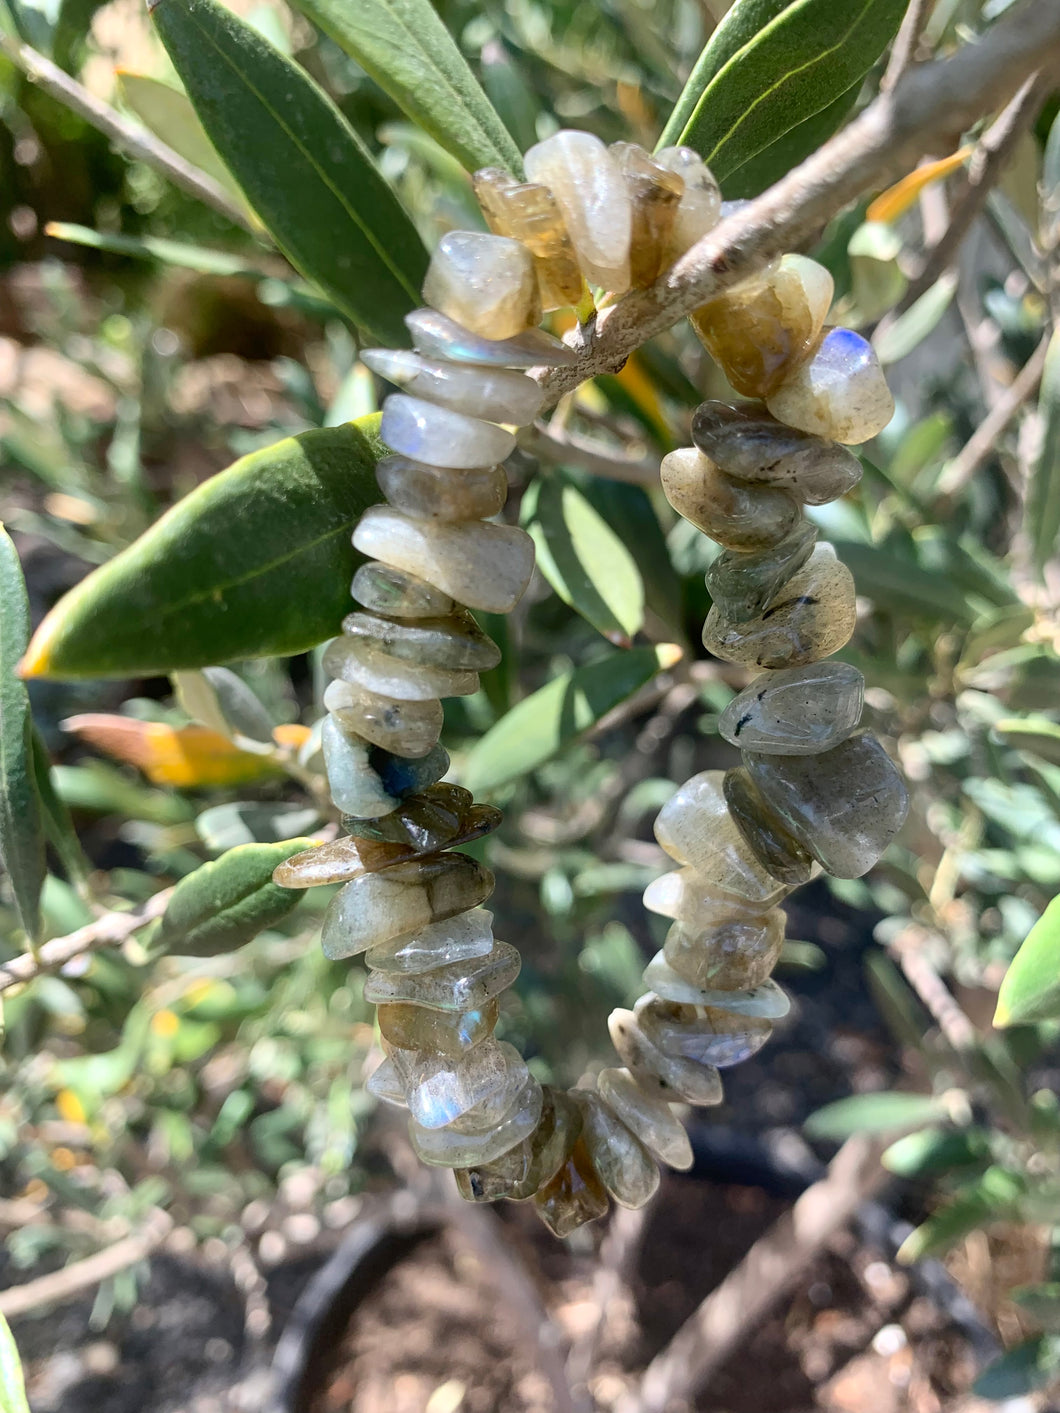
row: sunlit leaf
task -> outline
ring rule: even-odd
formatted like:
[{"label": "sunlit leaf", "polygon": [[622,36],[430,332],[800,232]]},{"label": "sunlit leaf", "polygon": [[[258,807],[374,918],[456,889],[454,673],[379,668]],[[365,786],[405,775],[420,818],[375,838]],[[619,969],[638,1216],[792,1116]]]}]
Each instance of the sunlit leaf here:
[{"label": "sunlit leaf", "polygon": [[29,604],[17,552],[6,530],[0,524],[0,853],[22,927],[29,938],[36,940],[40,930],[40,896],[45,874],[45,839],[43,821],[34,778],[33,727],[27,690],[16,674],[17,665],[26,648],[29,635]]},{"label": "sunlit leaf", "polygon": [[933,1127],[909,1134],[897,1140],[881,1156],[881,1162],[886,1169],[898,1176],[912,1179],[942,1174],[981,1163],[989,1154],[989,1144],[987,1132],[981,1129],[942,1129]]},{"label": "sunlit leaf", "polygon": [[862,87],[860,79],[824,108],[798,123],[740,166],[725,179],[724,192],[728,199],[749,199],[759,195],[816,151],[841,127],[853,110]]},{"label": "sunlit leaf", "polygon": [[471,170],[496,164],[520,176],[522,171],[520,151],[429,0],[294,0],[296,7],[336,41],[416,123]]},{"label": "sunlit leaf", "polygon": [[673,643],[613,653],[559,676],[517,704],[472,748],[465,765],[461,782],[476,793],[494,789],[536,769],[646,683],[661,670],[673,666],[682,654]]},{"label": "sunlit leaf", "polygon": [[1060,1018],[1060,897],[1053,899],[1027,936],[1014,957],[1000,987],[994,1021],[998,1028]]},{"label": "sunlit leaf", "polygon": [[393,345],[409,343],[402,317],[419,303],[419,292],[428,258],[413,224],[342,113],[305,70],[266,41],[260,33],[213,0],[155,0],[154,22],[206,133],[258,217],[293,264],[355,322]]},{"label": "sunlit leaf", "polygon": [[237,191],[232,175],[213,147],[186,94],[175,87],[147,75],[118,70],[118,95],[146,127],[187,161],[230,190]]},{"label": "sunlit leaf", "polygon": [[20,1357],[10,1328],[5,1318],[0,1314],[0,1413],[29,1413]]},{"label": "sunlit leaf", "polygon": [[180,672],[173,674],[174,687],[181,704],[191,717],[241,745],[245,742],[271,747],[273,743],[273,724],[265,708],[252,690],[237,674],[224,667],[207,667],[198,672]]},{"label": "sunlit leaf", "polygon": [[304,837],[275,844],[245,844],[229,850],[219,858],[203,865],[178,883],[152,939],[152,946],[179,955],[211,956],[237,949],[291,912],[303,895],[299,890],[284,889],[271,881],[274,868],[293,854],[312,847],[313,841]]},{"label": "sunlit leaf", "polygon": [[942,276],[893,322],[874,337],[873,344],[880,363],[885,366],[896,362],[912,353],[936,328],[952,302],[957,286],[957,275],[950,271]]},{"label": "sunlit leaf", "polygon": [[1023,1176],[993,1165],[979,1178],[963,1186],[954,1198],[939,1209],[907,1237],[897,1253],[898,1260],[904,1264],[911,1264],[928,1256],[941,1254],[964,1236],[990,1222],[1008,1219],[1019,1215],[1020,1205],[1026,1191],[1026,1181]]},{"label": "sunlit leaf", "polygon": [[993,728],[995,734],[1019,749],[1030,752],[1054,765],[1060,765],[1060,725],[1045,716],[1021,718],[1005,718],[996,722]]},{"label": "sunlit leaf", "polygon": [[971,146],[966,146],[945,158],[924,162],[873,200],[866,211],[866,219],[872,222],[893,222],[907,211],[926,187],[960,169],[973,150]]},{"label": "sunlit leaf", "polygon": [[52,609],[35,634],[20,668],[27,677],[143,676],[237,660],[300,652],[333,635],[349,605],[348,584],[359,560],[350,543],[353,528],[366,507],[378,498],[373,466],[381,453],[376,416],[355,424],[304,433],[248,455],[195,489],[128,548],[91,574]]},{"label": "sunlit leaf", "polygon": [[874,1092],[851,1096],[831,1103],[816,1111],[805,1121],[805,1131],[813,1138],[841,1141],[855,1133],[881,1133],[919,1126],[942,1115],[943,1111],[938,1100],[932,1096],[893,1092]]},{"label": "sunlit leaf", "polygon": [[237,784],[262,778],[275,771],[277,767],[261,755],[242,751],[225,736],[206,727],[191,725],[175,728],[165,723],[143,721],[121,715],[100,713],[75,716],[63,722],[64,729],[116,759],[137,766],[152,783],[187,788]]}]

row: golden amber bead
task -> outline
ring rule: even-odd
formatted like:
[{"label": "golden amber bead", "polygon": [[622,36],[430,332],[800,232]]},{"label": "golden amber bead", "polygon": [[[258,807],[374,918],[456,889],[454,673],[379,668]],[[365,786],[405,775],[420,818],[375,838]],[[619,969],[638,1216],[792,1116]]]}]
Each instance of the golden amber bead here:
[{"label": "golden amber bead", "polygon": [[565,1237],[585,1223],[606,1215],[609,1205],[606,1190],[595,1170],[588,1149],[580,1137],[575,1143],[569,1157],[553,1178],[533,1198],[534,1206],[544,1222],[557,1237]]},{"label": "golden amber bead", "polygon": [[670,263],[670,250],[675,222],[684,189],[683,178],[656,161],[642,148],[633,143],[617,142],[610,149],[623,174],[633,205],[630,253],[630,276],[632,287],[642,288],[652,284]]},{"label": "golden amber bead", "polygon": [[581,297],[583,280],[559,205],[548,187],[537,183],[519,183],[500,168],[484,168],[473,175],[474,191],[490,228],[496,234],[516,239],[525,246],[532,256],[542,306],[545,311],[577,304]]}]

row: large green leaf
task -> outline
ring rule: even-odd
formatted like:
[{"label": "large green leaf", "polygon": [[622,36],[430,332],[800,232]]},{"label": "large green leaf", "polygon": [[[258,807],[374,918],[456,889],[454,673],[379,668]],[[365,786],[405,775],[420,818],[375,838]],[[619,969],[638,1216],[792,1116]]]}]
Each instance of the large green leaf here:
[{"label": "large green leaf", "polygon": [[244,844],[231,849],[217,859],[202,865],[179,882],[151,939],[152,946],[179,955],[211,956],[239,948],[259,932],[287,916],[303,895],[300,891],[285,889],[271,881],[274,868],[293,854],[312,847],[315,841],[302,837],[275,844]]},{"label": "large green leaf", "polygon": [[1028,934],[1010,965],[1000,988],[994,1022],[995,1026],[1002,1027],[1060,1018],[1060,897],[1053,899]]},{"label": "large green leaf", "polygon": [[536,542],[538,567],[559,596],[613,643],[627,647],[643,623],[645,589],[636,562],[620,538],[574,484],[560,471],[538,480],[523,500],[524,523]]},{"label": "large green leaf", "polygon": [[786,5],[774,0],[736,0],[704,49],[665,128],[660,144],[684,143],[698,150],[721,181],[804,121],[833,104],[863,77],[895,34],[908,0],[794,0]]},{"label": "large green leaf", "polygon": [[185,93],[151,76],[123,71],[118,74],[118,91],[123,101],[144,125],[187,161],[229,189],[235,188],[232,175],[218,155]]},{"label": "large green leaf", "polygon": [[22,665],[24,675],[57,678],[148,675],[242,659],[302,652],[336,632],[349,603],[347,586],[359,559],[351,545],[351,532],[364,509],[378,498],[373,467],[381,452],[377,415],[338,428],[310,431],[246,456],[191,492],[132,545],[90,575],[56,605],[37,630]]},{"label": "large green leaf", "polygon": [[539,767],[666,667],[672,666],[681,653],[672,643],[613,653],[559,676],[517,704],[473,747],[466,761],[461,783],[477,793],[497,788]]},{"label": "large green leaf", "polygon": [[11,1331],[5,1318],[0,1314],[0,1413],[29,1413],[20,1358]]},{"label": "large green leaf", "polygon": [[1060,327],[1053,333],[1047,353],[1038,402],[1043,428],[1041,445],[1035,465],[1032,469],[1027,492],[1024,525],[1030,545],[1033,565],[1040,577],[1054,553],[1060,528]]},{"label": "large green leaf", "polygon": [[313,281],[352,320],[393,345],[409,343],[402,317],[418,304],[427,255],[414,226],[345,117],[305,71],[214,0],[157,0],[152,14],[161,37],[207,135],[266,228],[297,269]]},{"label": "large green leaf", "polygon": [[17,552],[6,530],[0,525],[0,859],[5,867],[21,924],[29,938],[36,941],[40,930],[40,896],[45,874],[44,829],[34,778],[33,727],[27,690],[15,672],[29,638],[29,606]]},{"label": "large green leaf", "polygon": [[731,200],[753,198],[773,184],[812,154],[840,128],[852,111],[862,86],[859,80],[827,106],[799,123],[769,144],[728,176],[724,182],[724,195]]},{"label": "large green leaf", "polygon": [[429,0],[294,0],[295,6],[326,32],[378,82],[404,112],[470,169],[499,164],[519,176],[522,172],[520,152]]}]

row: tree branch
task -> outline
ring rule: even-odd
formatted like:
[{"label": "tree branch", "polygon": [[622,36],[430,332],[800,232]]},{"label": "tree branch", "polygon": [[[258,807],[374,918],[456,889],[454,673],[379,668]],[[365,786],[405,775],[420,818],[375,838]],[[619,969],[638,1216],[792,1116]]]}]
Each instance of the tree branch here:
[{"label": "tree branch", "polygon": [[67,936],[50,940],[38,948],[36,955],[26,952],[0,965],[0,993],[32,980],[39,975],[59,969],[79,956],[121,943],[145,924],[162,915],[173,891],[171,887],[156,894],[138,908],[127,912],[110,912]]},{"label": "tree branch", "polygon": [[802,164],[745,207],[734,212],[692,248],[653,287],[632,292],[567,338],[581,355],[574,365],[547,370],[541,377],[549,407],[588,378],[618,371],[635,347],[672,326],[711,296],[739,282],[768,259],[801,245],[849,203],[868,190],[884,186],[910,169],[933,134],[950,141],[984,114],[1004,104],[1031,73],[1055,64],[1060,56],[1060,0],[1029,0],[999,21],[982,41],[969,44],[948,60],[920,65],[908,70],[890,93],[880,95],[862,114]]},{"label": "tree branch", "polygon": [[880,92],[890,92],[911,65],[923,29],[935,0],[911,0],[893,44],[887,67],[880,84]]},{"label": "tree branch", "polygon": [[109,138],[118,149],[158,170],[180,188],[252,234],[257,234],[243,209],[219,183],[190,163],[145,128],[129,121],[107,104],[96,97],[51,61],[28,46],[13,40],[3,40],[1,47],[15,65],[33,82]]},{"label": "tree branch", "polygon": [[521,430],[518,443],[531,456],[553,463],[576,467],[597,476],[638,485],[653,485],[658,482],[660,458],[656,456],[636,457],[625,457],[619,454],[613,455],[570,433],[556,433],[537,424]]}]

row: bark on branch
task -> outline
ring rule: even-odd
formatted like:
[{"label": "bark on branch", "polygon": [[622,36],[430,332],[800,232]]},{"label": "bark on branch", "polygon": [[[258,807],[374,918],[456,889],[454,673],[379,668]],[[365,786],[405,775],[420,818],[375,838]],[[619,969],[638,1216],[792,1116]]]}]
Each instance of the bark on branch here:
[{"label": "bark on branch", "polygon": [[686,253],[654,286],[625,296],[568,339],[582,354],[573,366],[548,370],[542,377],[549,407],[590,377],[617,372],[637,346],[667,329],[714,294],[735,284],[772,257],[801,246],[851,201],[907,172],[927,147],[947,146],[982,116],[1003,106],[1033,72],[1054,73],[1060,61],[1060,0],[1029,0],[994,25],[982,39],[959,50],[952,58],[909,68],[890,91],[880,95],[857,119],[766,192],[730,216]]}]

